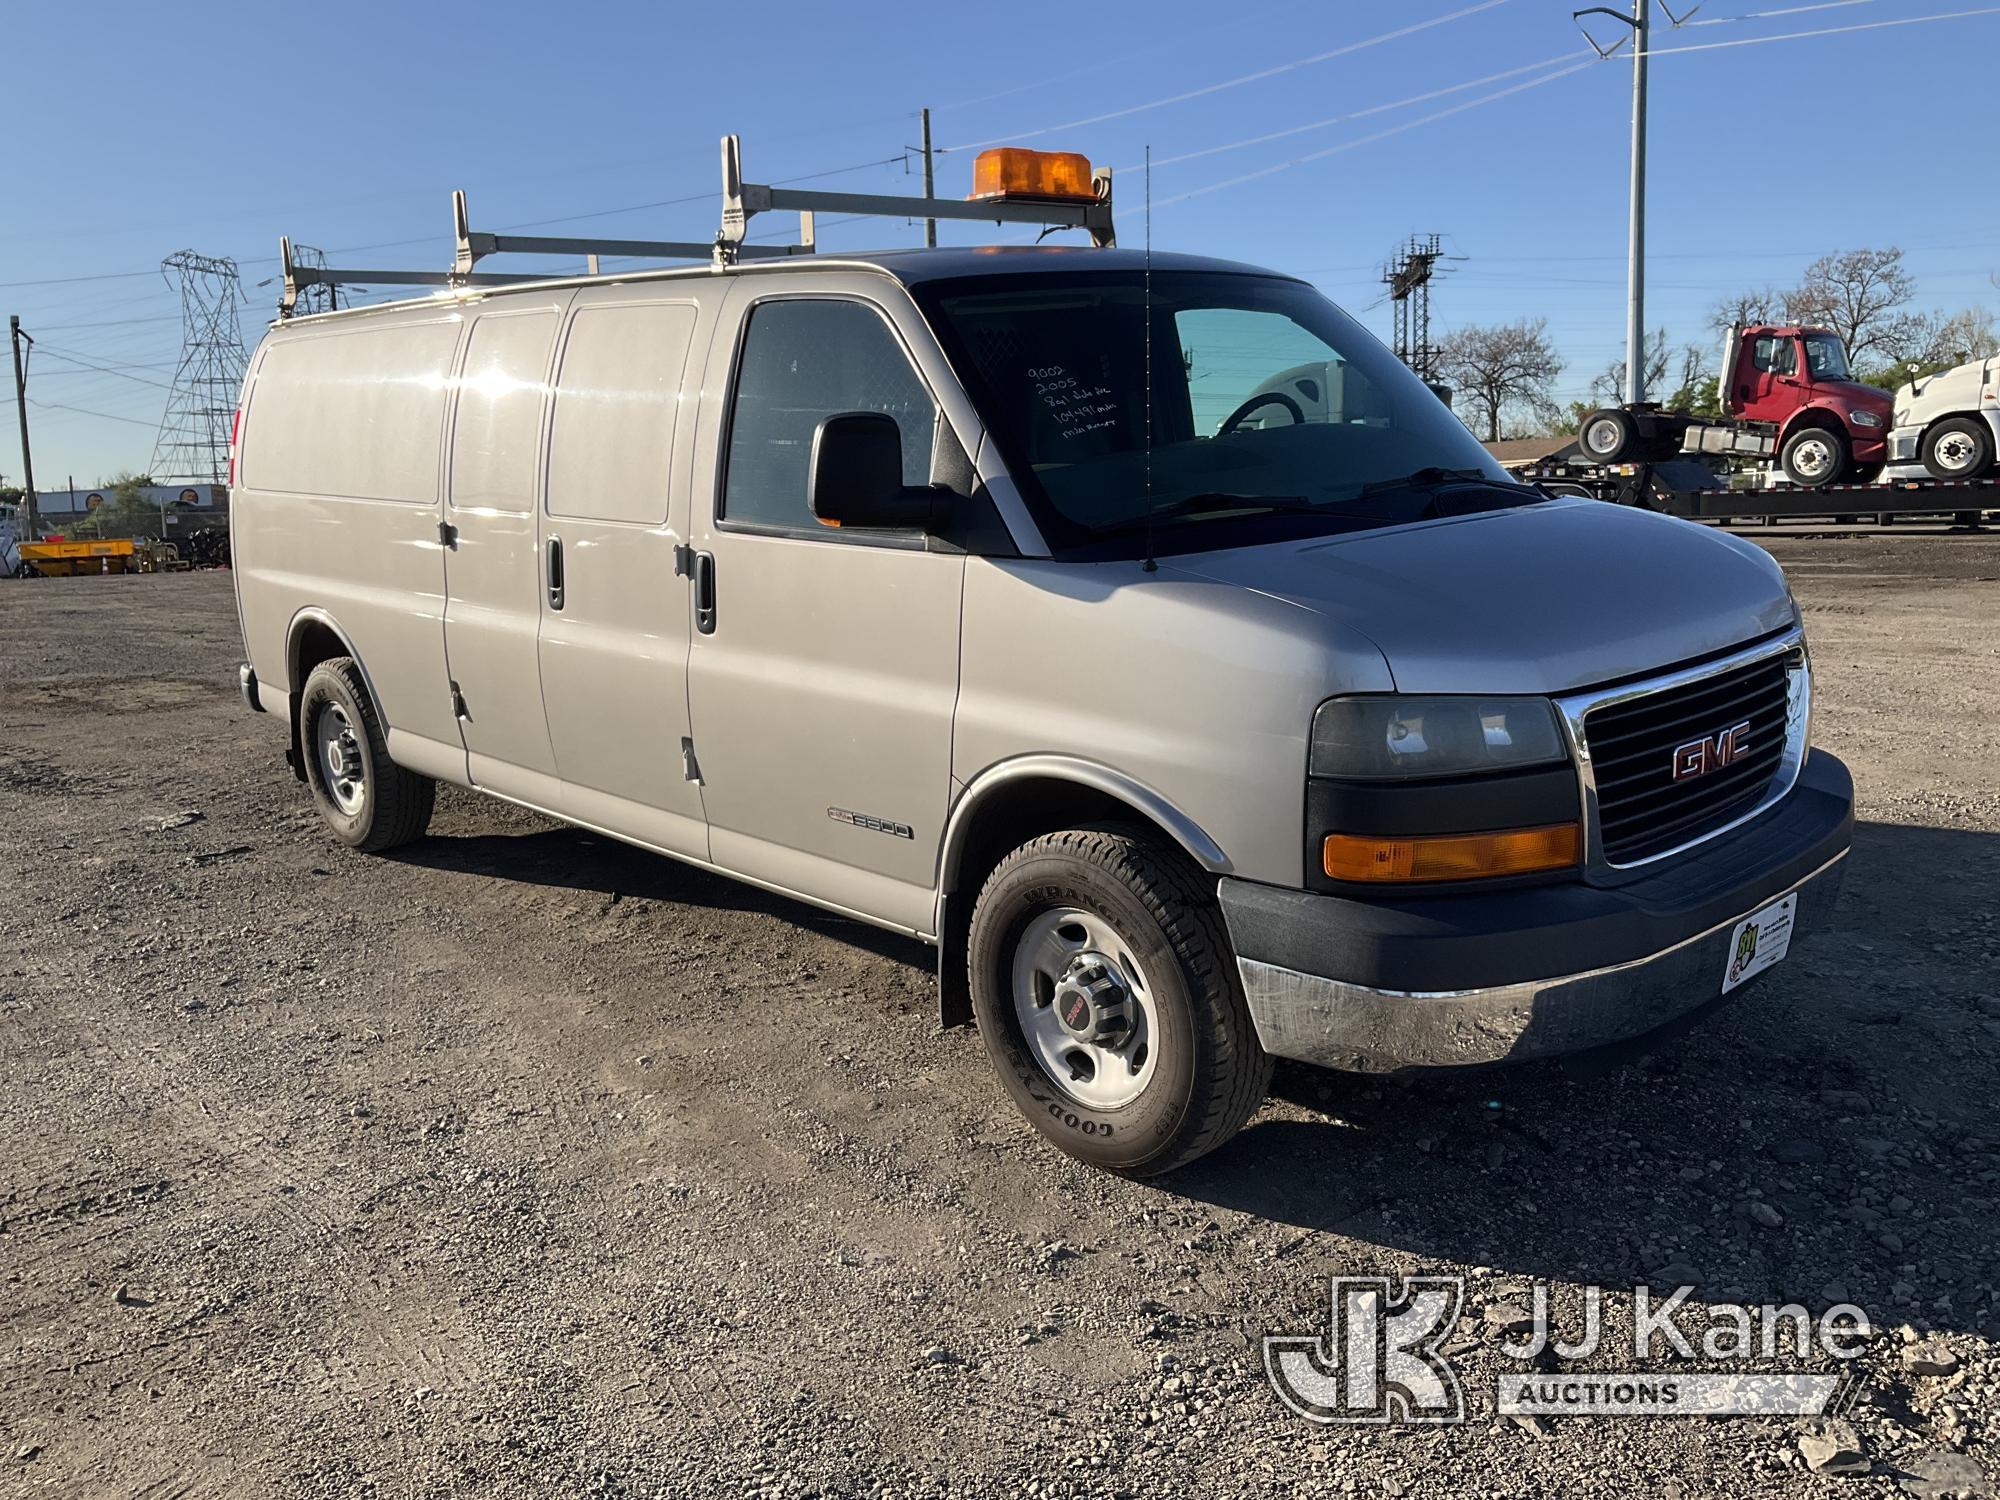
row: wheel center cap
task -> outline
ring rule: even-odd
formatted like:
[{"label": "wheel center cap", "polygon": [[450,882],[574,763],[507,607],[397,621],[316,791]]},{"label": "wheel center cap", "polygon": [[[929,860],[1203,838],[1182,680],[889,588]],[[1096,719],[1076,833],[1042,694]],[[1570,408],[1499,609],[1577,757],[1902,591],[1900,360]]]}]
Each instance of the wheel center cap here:
[{"label": "wheel center cap", "polygon": [[1116,1047],[1129,1036],[1131,1028],[1130,995],[1122,979],[1108,961],[1098,954],[1082,954],[1073,959],[1057,984],[1053,1000],[1054,1011],[1065,1030],[1079,1041]]}]

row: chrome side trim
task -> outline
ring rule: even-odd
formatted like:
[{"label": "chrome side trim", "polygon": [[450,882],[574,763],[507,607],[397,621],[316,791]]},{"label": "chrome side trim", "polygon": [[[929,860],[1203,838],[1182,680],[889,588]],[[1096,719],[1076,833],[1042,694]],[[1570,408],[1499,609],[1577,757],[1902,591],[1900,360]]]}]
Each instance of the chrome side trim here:
[{"label": "chrome side trim", "polygon": [[[1792,790],[1803,767],[1810,744],[1811,670],[1803,629],[1796,624],[1781,635],[1710,662],[1621,686],[1560,696],[1554,700],[1579,774],[1585,872],[1605,875],[1638,869],[1678,856],[1739,827],[1766,812]],[[1585,717],[1596,709],[1670,691],[1792,652],[1798,656],[1788,675],[1786,741],[1782,757],[1763,798],[1743,814],[1696,837],[1641,859],[1620,863],[1609,860],[1603,853],[1594,762],[1589,750]]]}]

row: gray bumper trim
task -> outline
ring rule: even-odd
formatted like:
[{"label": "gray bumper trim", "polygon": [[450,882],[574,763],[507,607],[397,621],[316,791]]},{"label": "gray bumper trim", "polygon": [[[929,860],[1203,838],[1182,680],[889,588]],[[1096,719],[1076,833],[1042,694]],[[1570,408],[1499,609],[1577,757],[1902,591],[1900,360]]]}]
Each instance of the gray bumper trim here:
[{"label": "gray bumper trim", "polygon": [[261,701],[257,676],[252,666],[246,662],[239,664],[239,689],[246,705],[251,711],[261,713],[266,711]]},{"label": "gray bumper trim", "polygon": [[1485,988],[1440,992],[1405,992],[1372,988],[1242,958],[1237,959],[1248,1005],[1263,1048],[1274,1055],[1362,1073],[1514,1061],[1570,1054],[1643,1035],[1716,1000],[1735,923],[1795,890],[1799,895],[1793,942],[1824,920],[1838,896],[1846,849],[1793,886],[1657,953],[1587,971]]}]

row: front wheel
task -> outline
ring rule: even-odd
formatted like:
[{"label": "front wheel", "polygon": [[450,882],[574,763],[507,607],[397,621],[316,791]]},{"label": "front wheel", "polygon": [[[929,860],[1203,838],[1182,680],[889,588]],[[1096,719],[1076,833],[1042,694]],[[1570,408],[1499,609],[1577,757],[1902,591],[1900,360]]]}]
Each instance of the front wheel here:
[{"label": "front wheel", "polygon": [[1796,430],[1784,441],[1780,461],[1787,478],[1794,484],[1806,488],[1823,488],[1836,482],[1849,465],[1848,447],[1843,435],[1826,428],[1809,427]]},{"label": "front wheel", "polygon": [[1922,447],[1922,460],[1927,471],[1935,478],[1959,480],[1978,478],[1992,465],[1994,454],[1992,435],[1983,422],[1973,418],[1955,417],[1940,423],[1925,436]]},{"label": "front wheel", "polygon": [[385,731],[354,658],[338,657],[320,662],[309,675],[300,696],[300,736],[309,784],[323,817],[339,840],[364,852],[382,852],[422,836],[433,812],[435,782],[397,765],[387,754]]},{"label": "front wheel", "polygon": [[1090,1164],[1135,1177],[1167,1172],[1219,1146],[1241,1128],[1263,1099],[1272,1067],[1254,1032],[1213,892],[1180,852],[1124,827],[1093,826],[1049,834],[1013,850],[991,873],[975,904],[967,951],[974,1013],[1002,1085],[1033,1124],[1062,1150]]}]

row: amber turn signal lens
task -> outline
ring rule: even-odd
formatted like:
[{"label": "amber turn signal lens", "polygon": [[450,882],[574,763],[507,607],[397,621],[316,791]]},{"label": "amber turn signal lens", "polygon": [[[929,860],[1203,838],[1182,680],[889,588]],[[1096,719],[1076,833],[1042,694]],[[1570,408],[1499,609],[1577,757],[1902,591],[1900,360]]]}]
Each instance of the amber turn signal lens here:
[{"label": "amber turn signal lens", "polygon": [[973,200],[1014,198],[1095,202],[1096,197],[1089,158],[1079,153],[1037,151],[1018,147],[1002,147],[981,152],[975,160]]},{"label": "amber turn signal lens", "polygon": [[1416,882],[1453,880],[1540,872],[1576,865],[1580,846],[1578,825],[1567,823],[1534,828],[1481,834],[1403,838],[1342,834],[1326,835],[1323,845],[1323,869],[1330,879],[1359,882]]}]

